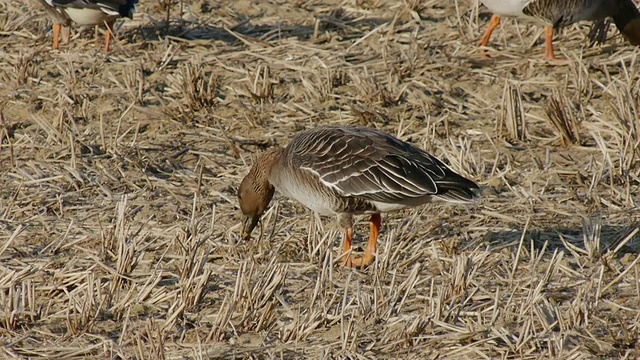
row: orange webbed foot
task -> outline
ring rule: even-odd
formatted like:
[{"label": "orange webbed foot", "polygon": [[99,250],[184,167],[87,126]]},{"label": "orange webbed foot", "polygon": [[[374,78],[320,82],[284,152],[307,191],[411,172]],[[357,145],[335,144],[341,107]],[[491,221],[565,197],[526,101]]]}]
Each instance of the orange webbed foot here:
[{"label": "orange webbed foot", "polygon": [[372,214],[370,220],[370,237],[363,257],[354,258],[350,254],[352,244],[353,230],[351,227],[345,230],[345,237],[343,247],[344,253],[341,263],[343,267],[364,268],[370,265],[375,260],[375,256],[377,249],[377,240],[381,225],[381,216],[378,214]]}]

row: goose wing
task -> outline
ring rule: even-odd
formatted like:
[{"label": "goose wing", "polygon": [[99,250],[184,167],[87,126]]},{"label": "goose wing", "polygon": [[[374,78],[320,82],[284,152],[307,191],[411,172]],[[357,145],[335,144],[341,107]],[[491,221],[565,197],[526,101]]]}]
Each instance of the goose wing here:
[{"label": "goose wing", "polygon": [[389,135],[374,129],[354,127],[327,126],[308,131],[295,138],[287,148],[293,166],[315,174],[323,185],[336,191],[343,196],[363,198],[368,200],[389,203],[402,203],[430,195],[437,195],[441,186],[463,179],[475,186],[473,182],[465,179],[449,170],[442,162],[427,153]]}]

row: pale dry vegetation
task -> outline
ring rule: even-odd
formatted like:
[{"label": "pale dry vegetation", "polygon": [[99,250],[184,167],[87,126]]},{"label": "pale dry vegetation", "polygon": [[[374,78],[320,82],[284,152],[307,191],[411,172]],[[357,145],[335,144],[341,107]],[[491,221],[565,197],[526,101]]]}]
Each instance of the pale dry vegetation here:
[{"label": "pale dry vegetation", "polygon": [[[380,1],[370,0],[216,1],[142,1],[133,20],[122,23],[109,55],[94,40],[93,28],[73,32],[72,43],[51,52],[50,22],[33,3],[0,0],[0,356],[4,358],[280,358],[636,358],[640,357],[640,243],[640,59],[637,48],[627,46],[612,28],[605,43],[589,48],[589,24],[578,24],[557,33],[557,54],[574,60],[570,66],[547,66],[543,60],[542,28],[506,20],[496,33],[486,61],[475,46],[491,15],[471,1]],[[236,189],[258,152],[274,145],[285,145],[296,131],[322,124],[358,124],[378,127],[437,155],[458,171],[486,186],[482,203],[469,207],[439,204],[385,216],[377,261],[363,272],[335,266],[341,235],[332,219],[319,219],[296,203],[280,198],[266,214],[260,231],[250,242],[240,240]],[[362,246],[368,226],[362,221],[357,227],[358,245]]]}]

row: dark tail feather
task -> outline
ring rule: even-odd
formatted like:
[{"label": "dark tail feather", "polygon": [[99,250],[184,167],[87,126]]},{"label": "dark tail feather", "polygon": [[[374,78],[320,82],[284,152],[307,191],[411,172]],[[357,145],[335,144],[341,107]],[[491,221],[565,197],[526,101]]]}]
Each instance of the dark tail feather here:
[{"label": "dark tail feather", "polygon": [[640,13],[633,0],[617,0],[617,4],[619,10],[618,14],[612,17],[616,26],[632,45],[640,45]]}]

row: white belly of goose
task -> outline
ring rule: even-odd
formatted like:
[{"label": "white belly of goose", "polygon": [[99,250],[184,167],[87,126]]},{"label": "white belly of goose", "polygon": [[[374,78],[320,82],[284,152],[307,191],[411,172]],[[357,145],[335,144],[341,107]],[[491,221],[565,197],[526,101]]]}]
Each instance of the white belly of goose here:
[{"label": "white belly of goose", "polygon": [[277,176],[280,174],[271,174],[276,176],[271,178],[272,183],[276,185],[276,189],[283,195],[291,199],[295,199],[311,210],[321,215],[334,215],[336,212],[333,207],[333,203],[330,196],[307,185],[306,186],[304,181],[299,181],[293,176]]},{"label": "white belly of goose", "polygon": [[401,210],[408,208],[408,206],[404,204],[390,203],[385,203],[381,202],[371,201],[372,204],[378,209],[377,213],[384,213],[393,212]]},{"label": "white belly of goose", "polygon": [[523,8],[529,3],[536,0],[480,0],[492,13],[503,16],[512,16],[516,17],[524,15],[523,12]]},{"label": "white belly of goose", "polygon": [[114,20],[119,17],[119,14],[108,14],[103,11],[99,9],[88,9],[66,8],[65,10],[70,19],[74,22],[79,25],[97,25]]}]

